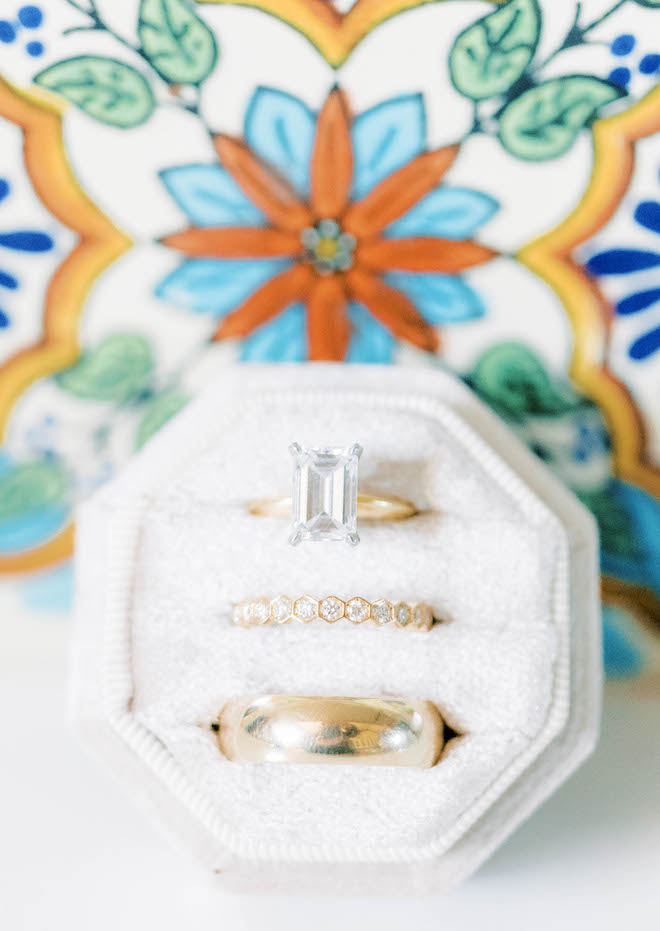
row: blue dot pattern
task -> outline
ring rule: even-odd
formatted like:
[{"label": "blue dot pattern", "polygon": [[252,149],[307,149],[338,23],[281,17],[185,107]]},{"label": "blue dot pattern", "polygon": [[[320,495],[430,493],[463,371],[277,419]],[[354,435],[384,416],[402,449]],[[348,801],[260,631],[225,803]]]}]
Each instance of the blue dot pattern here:
[{"label": "blue dot pattern", "polygon": [[660,70],[660,54],[656,53],[648,54],[643,57],[640,62],[639,67],[640,72],[644,74],[653,74]]},{"label": "blue dot pattern", "polygon": [[617,67],[610,72],[608,79],[611,83],[615,84],[623,88],[626,88],[631,78],[631,71],[626,67]]},{"label": "blue dot pattern", "polygon": [[16,37],[16,32],[12,24],[6,20],[0,20],[0,42],[6,43],[10,43],[14,41]]},{"label": "blue dot pattern", "polygon": [[[29,4],[21,7],[18,11],[16,21],[0,20],[0,43],[10,44],[14,42],[20,29],[35,30],[42,25],[44,18],[42,9],[35,5]],[[44,44],[36,39],[26,43],[25,48],[26,53],[32,57],[39,57],[45,52]]]},{"label": "blue dot pattern", "polygon": [[630,34],[622,34],[615,38],[611,44],[610,49],[612,53],[617,56],[623,56],[628,54],[635,48],[635,37]]},{"label": "blue dot pattern", "polygon": [[27,29],[36,29],[43,23],[43,14],[41,9],[34,5],[26,5],[19,9],[18,14],[18,19],[21,25]]}]

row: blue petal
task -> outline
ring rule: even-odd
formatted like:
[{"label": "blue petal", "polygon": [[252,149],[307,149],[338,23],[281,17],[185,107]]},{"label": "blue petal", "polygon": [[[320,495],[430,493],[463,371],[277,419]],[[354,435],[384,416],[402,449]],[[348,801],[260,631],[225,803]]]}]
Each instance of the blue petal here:
[{"label": "blue petal", "polygon": [[267,323],[259,327],[243,342],[241,352],[241,361],[264,362],[301,362],[306,359],[307,351],[305,328],[305,307],[300,304],[294,304]]},{"label": "blue petal", "polygon": [[641,225],[653,232],[660,233],[660,203],[653,201],[645,201],[638,205],[634,213],[635,220]]},{"label": "blue petal", "polygon": [[488,195],[472,189],[456,187],[438,187],[423,198],[403,216],[388,227],[386,234],[397,237],[420,236],[435,236],[452,239],[463,239],[472,236],[476,230],[494,215],[498,208],[498,202]]},{"label": "blue petal", "polygon": [[264,283],[284,269],[290,263],[282,260],[246,260],[192,259],[184,262],[156,286],[156,296],[189,310],[223,316],[233,309]]},{"label": "blue petal", "polygon": [[649,307],[660,300],[660,288],[655,288],[646,291],[636,292],[619,301],[616,305],[616,312],[620,315],[625,315],[632,314]]},{"label": "blue petal", "polygon": [[350,303],[348,310],[353,329],[345,361],[352,363],[378,363],[387,364],[392,362],[395,344],[394,337],[370,312],[367,308],[360,304]]},{"label": "blue petal", "polygon": [[642,335],[642,336],[633,342],[629,349],[629,356],[636,361],[642,361],[649,357],[660,349],[660,326]]},{"label": "blue petal", "polygon": [[352,193],[354,198],[360,199],[380,181],[415,157],[424,149],[426,142],[426,118],[422,94],[415,94],[395,98],[384,102],[364,112],[355,119],[351,132],[354,152],[354,181]]},{"label": "blue petal", "polygon": [[301,100],[287,93],[267,87],[258,87],[252,98],[245,117],[245,138],[249,147],[263,159],[278,169],[302,194],[309,191],[309,169],[315,133],[315,118],[312,112]]},{"label": "blue petal", "polygon": [[160,176],[171,195],[195,225],[203,227],[239,225],[261,225],[264,221],[263,215],[258,209],[246,196],[228,172],[218,165],[191,164],[167,169],[160,172]]},{"label": "blue petal", "polygon": [[655,267],[660,264],[660,254],[644,250],[628,249],[612,249],[594,255],[586,263],[587,270],[593,275],[625,274]]},{"label": "blue petal", "polygon": [[391,272],[385,276],[387,283],[404,293],[414,304],[427,321],[433,325],[462,322],[479,318],[485,316],[485,308],[479,296],[459,277],[433,273],[415,273]]},{"label": "blue petal", "polygon": [[24,230],[6,233],[0,233],[0,245],[13,250],[29,252],[43,252],[48,251],[53,248],[54,242],[50,236],[38,231]]},{"label": "blue petal", "polygon": [[0,285],[9,289],[13,290],[17,289],[18,285],[18,280],[12,275],[1,270],[0,271]]}]

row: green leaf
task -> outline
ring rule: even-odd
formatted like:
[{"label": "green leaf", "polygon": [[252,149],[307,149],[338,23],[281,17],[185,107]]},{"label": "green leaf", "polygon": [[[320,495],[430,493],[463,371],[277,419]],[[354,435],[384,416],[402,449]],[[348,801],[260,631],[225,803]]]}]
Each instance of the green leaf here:
[{"label": "green leaf", "polygon": [[475,100],[480,100],[504,94],[522,74],[534,55],[539,39],[541,27],[541,15],[537,0],[511,0],[507,4],[488,14],[464,30],[456,39],[450,52],[449,61],[450,73],[453,84],[460,93]]},{"label": "green leaf", "polygon": [[155,101],[151,88],[143,76],[132,67],[120,61],[105,57],[87,55],[63,60],[47,68],[35,76],[34,80],[37,84],[62,95],[80,108],[90,116],[106,124],[124,128],[134,127],[146,121],[154,109]]},{"label": "green leaf", "polygon": [[182,409],[188,403],[189,397],[177,391],[171,390],[158,395],[148,402],[145,412],[137,428],[135,440],[136,448],[141,448],[147,441],[154,434]]},{"label": "green leaf", "polygon": [[186,0],[141,0],[138,24],[138,33],[143,51],[152,65],[167,82],[175,84],[198,84],[210,74],[217,60],[217,47],[213,33],[191,8]]},{"label": "green leaf", "polygon": [[63,502],[67,498],[69,487],[68,479],[60,464],[45,462],[32,462],[14,466],[0,476],[0,521],[12,520]]},{"label": "green leaf", "polygon": [[506,342],[490,347],[478,359],[470,376],[470,383],[477,393],[507,419],[523,422],[526,416],[559,417],[580,407],[582,400],[570,385],[552,379],[540,358],[526,346],[520,343]]},{"label": "green leaf", "polygon": [[532,161],[538,161],[557,157],[569,149],[579,132],[596,113],[598,109],[624,95],[625,91],[596,77],[585,75],[572,75],[549,80],[526,91],[507,105],[500,118],[499,137],[502,144],[510,153],[519,158]]},{"label": "green leaf", "polygon": [[85,353],[77,363],[56,375],[56,381],[60,388],[78,397],[90,400],[123,403],[136,397],[146,390],[153,365],[152,353],[148,341],[141,336],[127,333],[117,333],[106,338],[95,349]]}]

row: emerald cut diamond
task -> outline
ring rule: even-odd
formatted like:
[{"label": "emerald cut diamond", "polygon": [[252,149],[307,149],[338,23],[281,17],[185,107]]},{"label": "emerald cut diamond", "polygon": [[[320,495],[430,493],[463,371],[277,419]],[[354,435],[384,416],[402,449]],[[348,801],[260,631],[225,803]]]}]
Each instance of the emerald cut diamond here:
[{"label": "emerald cut diamond", "polygon": [[363,449],[357,444],[347,447],[303,448],[295,442],[289,447],[294,460],[293,499],[293,524],[289,539],[293,546],[304,540],[319,541],[344,541],[354,545],[359,542],[357,527],[358,461]]}]

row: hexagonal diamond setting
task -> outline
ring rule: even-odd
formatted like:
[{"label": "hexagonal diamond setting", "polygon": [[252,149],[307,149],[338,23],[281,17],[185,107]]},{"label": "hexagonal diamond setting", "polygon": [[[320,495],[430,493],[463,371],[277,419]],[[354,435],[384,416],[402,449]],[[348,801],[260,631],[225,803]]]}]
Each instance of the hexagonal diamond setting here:
[{"label": "hexagonal diamond setting", "polygon": [[234,625],[244,627],[287,624],[295,619],[308,623],[318,618],[332,625],[344,617],[355,626],[371,619],[379,627],[392,622],[398,627],[413,630],[430,631],[435,623],[431,606],[421,603],[397,602],[394,606],[384,598],[372,603],[362,597],[353,597],[346,602],[337,596],[325,596],[319,601],[306,595],[294,600],[285,594],[271,599],[260,598],[233,603],[231,615]]},{"label": "hexagonal diamond setting", "polygon": [[356,597],[347,602],[345,614],[348,620],[355,624],[362,623],[370,617],[371,611],[371,605],[362,598]]},{"label": "hexagonal diamond setting", "polygon": [[399,602],[394,609],[394,614],[395,620],[398,626],[403,627],[407,626],[412,620],[412,612],[410,607],[407,603]]},{"label": "hexagonal diamond setting", "polygon": [[285,623],[292,618],[293,604],[291,599],[286,596],[280,596],[271,602],[270,607],[270,616],[275,623]]},{"label": "hexagonal diamond setting", "polygon": [[343,448],[304,448],[295,442],[289,447],[294,460],[293,496],[293,522],[289,539],[293,546],[304,540],[319,541],[334,540],[357,544],[359,540],[357,528],[358,461],[363,449],[357,444]]},{"label": "hexagonal diamond setting", "polygon": [[381,626],[390,622],[392,618],[392,606],[387,600],[380,600],[372,604],[371,613],[374,620],[377,624]]},{"label": "hexagonal diamond setting", "polygon": [[344,610],[345,606],[343,601],[334,596],[327,596],[320,601],[319,608],[319,613],[322,618],[329,623],[333,623],[339,620],[344,614]]},{"label": "hexagonal diamond setting", "polygon": [[305,623],[312,621],[318,614],[318,609],[317,602],[309,596],[304,596],[297,600],[294,605],[294,616]]},{"label": "hexagonal diamond setting", "polygon": [[270,611],[270,604],[268,600],[264,598],[251,602],[251,620],[257,624],[263,624],[268,623]]}]

